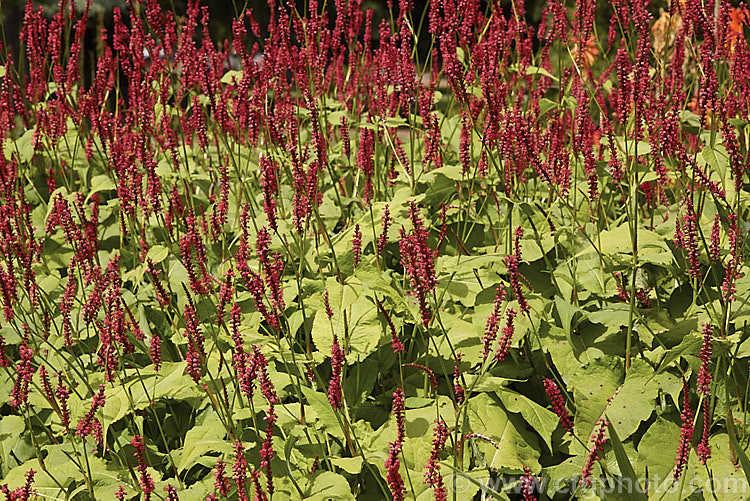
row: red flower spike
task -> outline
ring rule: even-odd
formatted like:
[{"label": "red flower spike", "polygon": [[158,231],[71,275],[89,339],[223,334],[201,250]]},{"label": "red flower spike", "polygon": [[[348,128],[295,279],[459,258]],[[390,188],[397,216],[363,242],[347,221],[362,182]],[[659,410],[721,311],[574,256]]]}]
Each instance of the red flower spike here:
[{"label": "red flower spike", "polygon": [[382,221],[383,227],[382,232],[377,241],[376,247],[376,251],[378,256],[382,256],[385,247],[388,242],[388,231],[393,221],[390,212],[389,206],[387,203],[384,208],[384,212],[382,217]]},{"label": "red flower spike", "polygon": [[676,462],[673,476],[675,481],[679,480],[687,463],[694,431],[693,424],[693,413],[690,406],[689,386],[683,377],[683,408],[681,414],[682,421],[680,439],[675,460]]},{"label": "red flower spike", "polygon": [[534,495],[534,488],[535,480],[533,476],[529,467],[525,465],[523,467],[524,471],[524,475],[520,478],[520,483],[524,501],[536,501],[537,498]]},{"label": "red flower spike", "polygon": [[491,347],[497,336],[500,320],[502,304],[506,298],[506,294],[504,288],[498,287],[495,291],[495,298],[493,306],[493,311],[487,318],[485,330],[482,340],[483,347],[481,352],[483,361],[487,359],[491,351]]},{"label": "red flower spike", "polygon": [[703,416],[704,418],[702,436],[701,441],[698,445],[696,451],[701,464],[706,465],[707,460],[711,458],[711,448],[709,443],[709,439],[711,423],[710,410],[708,401],[706,398],[703,402]]},{"label": "red flower spike", "polygon": [[503,362],[508,353],[510,348],[514,331],[514,320],[517,314],[516,310],[509,308],[506,313],[506,325],[503,329],[501,338],[499,341],[499,345],[495,355],[495,361],[499,362]]},{"label": "red flower spike", "polygon": [[238,499],[244,501],[249,501],[246,488],[248,464],[245,455],[245,451],[244,447],[240,441],[236,441],[234,446],[235,452],[235,463],[232,469],[233,471],[233,477],[237,490]]},{"label": "red flower spike", "polygon": [[598,429],[592,435],[591,439],[592,445],[584,465],[581,475],[582,476],[581,483],[590,486],[591,484],[591,474],[594,462],[598,459],[600,454],[603,450],[603,447],[606,442],[606,436],[605,438],[606,429],[609,425],[608,421],[602,418],[597,423]]},{"label": "red flower spike", "polygon": [[333,409],[336,411],[340,410],[343,406],[341,381],[344,358],[343,350],[339,345],[337,336],[334,333],[333,344],[331,350],[331,366],[332,372],[328,390],[328,399]]},{"label": "red flower spike", "polygon": [[428,294],[432,292],[437,284],[434,268],[433,253],[427,243],[429,232],[424,226],[415,203],[411,202],[409,214],[412,224],[412,228],[408,233],[402,228],[400,232],[401,239],[399,244],[401,253],[401,263],[406,274],[409,278],[413,292],[419,303],[423,326],[428,327],[430,320],[430,312],[427,305]]},{"label": "red flower spike", "polygon": [[230,487],[229,479],[225,476],[225,469],[226,465],[220,457],[214,469],[214,487],[218,493],[222,496],[228,496]]},{"label": "red flower spike", "polygon": [[438,386],[438,382],[434,372],[427,367],[423,365],[414,363],[405,363],[401,365],[404,367],[412,367],[420,370],[426,373],[430,381],[431,387],[432,385],[433,390],[437,390]]},{"label": "red flower spike", "polygon": [[394,391],[393,412],[396,419],[397,427],[397,436],[395,441],[389,443],[389,453],[385,463],[386,472],[386,479],[392,494],[394,501],[403,501],[405,497],[406,488],[403,480],[399,472],[400,462],[399,456],[405,438],[404,407],[404,394],[402,389],[398,388]]},{"label": "red flower spike", "polygon": [[456,399],[456,403],[459,405],[463,403],[465,399],[465,391],[463,386],[461,383],[461,376],[460,365],[463,357],[463,353],[456,353],[456,363],[454,367],[454,391]]},{"label": "red flower spike", "polygon": [[710,386],[712,377],[710,371],[710,364],[712,348],[712,329],[710,324],[704,323],[703,326],[703,341],[700,353],[701,366],[698,374],[697,389],[704,397],[709,397],[710,391]]},{"label": "red flower spike", "polygon": [[572,417],[566,408],[563,396],[559,388],[555,382],[548,378],[546,378],[543,384],[552,406],[553,411],[559,418],[560,425],[572,435],[574,427]]},{"label": "red flower spike", "polygon": [[720,229],[721,227],[719,214],[717,213],[714,218],[710,237],[709,258],[715,262],[719,261],[720,257]]},{"label": "red flower spike", "polygon": [[100,384],[98,392],[93,396],[90,409],[84,417],[80,420],[76,431],[76,435],[85,439],[85,437],[93,433],[95,417],[97,411],[105,405],[105,397],[104,392],[105,388],[104,384]]},{"label": "red flower spike", "polygon": [[390,315],[379,300],[376,299],[376,304],[380,312],[385,319],[388,325],[391,332],[391,346],[395,354],[406,351],[402,342],[397,335],[396,330]]},{"label": "red flower spike", "polygon": [[356,224],[355,227],[352,245],[353,260],[354,262],[353,266],[356,268],[360,262],[362,246],[362,235],[359,224]]},{"label": "red flower spike", "polygon": [[439,418],[436,422],[430,457],[425,467],[424,478],[423,482],[433,488],[435,501],[447,501],[447,493],[441,473],[440,475],[439,455],[444,448],[448,435],[448,429],[443,420]]},{"label": "red flower spike", "polygon": [[136,434],[131,441],[132,446],[135,448],[135,453],[138,463],[138,470],[140,474],[140,483],[144,496],[144,500],[147,501],[151,499],[151,494],[155,489],[154,481],[147,469],[145,458],[145,445],[142,437]]}]

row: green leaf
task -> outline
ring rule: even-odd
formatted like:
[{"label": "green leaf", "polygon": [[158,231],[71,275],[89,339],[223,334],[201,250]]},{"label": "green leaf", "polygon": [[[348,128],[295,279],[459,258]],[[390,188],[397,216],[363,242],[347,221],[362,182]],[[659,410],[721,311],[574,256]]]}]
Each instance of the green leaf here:
[{"label": "green leaf", "polygon": [[185,436],[183,449],[179,454],[180,459],[177,466],[178,470],[181,472],[192,467],[195,463],[197,459],[211,452],[217,452],[227,454],[231,454],[233,448],[231,444],[225,440],[226,434],[226,430],[223,424],[215,412],[211,412],[206,416],[201,425],[196,425],[187,432]]},{"label": "green leaf", "polygon": [[[598,240],[601,243],[598,251],[603,254],[632,253],[632,240],[628,224],[623,224],[613,229],[601,231]],[[671,254],[671,251],[665,242],[664,237],[653,231],[640,228],[638,231],[638,249],[639,255],[653,254],[663,252]],[[576,258],[597,252],[597,248],[589,245],[577,254]]]},{"label": "green leaf", "polygon": [[180,260],[173,256],[168,259],[169,274],[168,275],[169,283],[173,290],[178,291],[182,291],[182,284],[189,285],[189,276],[187,270]]},{"label": "green leaf", "polygon": [[105,390],[105,404],[102,410],[103,424],[106,433],[107,428],[127,415],[133,410],[143,409],[151,405],[153,401],[170,398],[175,400],[194,398],[207,398],[204,392],[199,391],[191,377],[185,374],[186,362],[164,362],[160,372],[141,371],[139,378],[132,380],[124,385],[109,387]]},{"label": "green leaf", "polygon": [[569,338],[570,337],[572,329],[574,329],[580,321],[582,317],[586,317],[586,312],[572,305],[559,296],[555,296],[554,301],[556,310],[560,318],[561,326],[565,331]]},{"label": "green leaf", "polygon": [[405,400],[405,409],[416,409],[425,407],[430,405],[435,401],[431,398],[417,397],[407,397]]},{"label": "green leaf", "polygon": [[91,186],[88,192],[87,200],[95,193],[105,191],[115,190],[117,187],[110,177],[109,175],[103,174],[94,177],[91,181]]},{"label": "green leaf", "polygon": [[656,372],[656,374],[661,374],[670,366],[672,362],[682,356],[689,355],[694,355],[698,353],[702,344],[702,339],[697,333],[692,333],[685,337],[679,345],[669,350],[662,359]]},{"label": "green leaf", "polygon": [[169,251],[166,247],[159,245],[155,245],[148,249],[147,258],[154,263],[159,263],[163,261],[168,255]]},{"label": "green leaf", "polygon": [[408,125],[408,124],[405,118],[401,117],[389,117],[384,121],[384,125],[389,128],[397,127],[402,126]]},{"label": "green leaf", "polygon": [[496,393],[507,411],[520,414],[529,425],[534,430],[542,437],[551,453],[553,451],[552,444],[552,435],[559,423],[559,418],[552,412],[525,396],[506,388],[496,391]]},{"label": "green leaf", "polygon": [[8,464],[11,464],[11,453],[17,443],[21,439],[21,435],[25,429],[25,422],[20,416],[8,415],[0,419],[0,453],[3,460],[1,466],[0,473],[7,473]]},{"label": "green leaf", "polygon": [[622,362],[619,358],[605,356],[593,360],[587,363],[574,373],[568,382],[573,390],[576,409],[574,422],[576,434],[581,437],[590,437],[594,429],[596,423],[602,416],[610,398],[621,384],[624,373],[624,367]]},{"label": "green leaf", "polygon": [[[735,425],[731,409],[728,409],[727,418],[728,426],[726,426],[730,442],[732,446],[732,450],[738,459],[745,475],[746,480],[750,485],[750,462],[745,451],[737,439]],[[725,391],[726,399],[730,401],[729,389],[725,384]]]},{"label": "green leaf", "polygon": [[[330,356],[334,332],[337,336],[340,344],[348,348],[347,363],[355,363],[358,354],[362,359],[375,351],[385,333],[381,325],[376,305],[364,295],[362,284],[354,279],[342,286],[334,279],[326,280],[326,286],[329,292],[329,303],[334,313],[333,317],[329,320],[326,314],[316,314],[312,326],[312,338],[317,349],[326,356]],[[323,311],[322,302],[323,293],[318,293],[315,299],[320,305],[319,311]]]},{"label": "green leaf", "polygon": [[459,181],[466,178],[466,175],[463,174],[463,170],[462,166],[458,165],[445,165],[441,167],[433,170],[428,173],[430,175],[435,175],[440,174],[450,179],[455,181]]},{"label": "green leaf", "polygon": [[660,380],[653,377],[653,370],[649,364],[641,359],[633,359],[632,364],[626,375],[623,383],[609,401],[609,405],[606,410],[612,424],[616,425],[621,432],[624,440],[630,437],[639,427],[641,422],[648,419],[654,410],[654,404],[657,397],[660,385]]},{"label": "green leaf", "polygon": [[327,398],[323,393],[318,392],[311,388],[306,386],[300,386],[311,411],[310,413],[306,407],[306,417],[309,419],[317,419],[320,429],[327,431],[331,434],[341,439],[345,439],[336,415]]},{"label": "green leaf", "polygon": [[639,482],[633,467],[620,439],[616,432],[616,428],[611,421],[608,427],[608,431],[618,465],[620,469],[623,479],[627,481],[628,489],[627,492],[632,500],[648,499],[644,493],[644,489]]},{"label": "green leaf", "polygon": [[497,449],[490,443],[485,440],[477,439],[476,443],[489,467],[499,469],[505,472],[522,473],[525,465],[537,472],[540,467],[538,461],[540,454],[535,436],[526,431],[520,421],[515,417],[507,413],[489,394],[484,393],[470,399],[467,415],[470,429],[494,440],[497,445]]},{"label": "green leaf", "polygon": [[[645,475],[645,468],[647,467],[650,475],[665,478],[669,476],[675,465],[675,453],[678,446],[680,431],[679,425],[663,417],[659,417],[646,431],[640,441],[638,448],[639,475]],[[669,455],[664,451],[670,451]]]},{"label": "green leaf", "polygon": [[4,144],[4,152],[6,159],[10,161],[13,155],[17,153],[19,162],[24,164],[30,162],[34,155],[33,138],[35,129],[30,129],[23,132],[25,133],[15,140],[8,138]]},{"label": "green leaf", "polygon": [[317,500],[342,499],[355,499],[350,487],[345,477],[330,471],[322,471],[312,477],[308,488],[309,496],[304,499]]},{"label": "green leaf", "polygon": [[358,457],[342,458],[332,458],[331,463],[347,472],[347,473],[355,475],[360,473],[362,471],[363,461],[361,457],[357,456]]},{"label": "green leaf", "polygon": [[233,82],[238,83],[240,82],[243,76],[243,72],[238,70],[229,70],[221,77],[220,82],[226,84],[232,84]]},{"label": "green leaf", "polygon": [[[455,492],[464,496],[463,499],[473,499],[477,492],[481,491],[484,496],[488,494],[493,498],[508,501],[510,498],[502,491],[496,491],[487,480],[487,478],[483,478],[484,482],[481,482],[474,477],[473,472],[467,473],[456,468],[450,463],[444,461],[439,464],[446,467],[454,472],[453,475],[445,479],[445,484],[448,488],[449,492]],[[467,482],[477,488],[474,490],[467,489]]]},{"label": "green leaf", "polygon": [[551,79],[554,81],[559,81],[559,79],[550,73],[545,69],[537,66],[529,65],[526,69],[526,75],[542,75]]},{"label": "green leaf", "polygon": [[714,147],[707,146],[701,150],[701,155],[707,165],[711,167],[710,171],[705,173],[710,177],[708,178],[714,177],[715,180],[717,176],[722,181],[726,180],[728,172],[729,162],[728,154],[723,145],[717,145]]}]

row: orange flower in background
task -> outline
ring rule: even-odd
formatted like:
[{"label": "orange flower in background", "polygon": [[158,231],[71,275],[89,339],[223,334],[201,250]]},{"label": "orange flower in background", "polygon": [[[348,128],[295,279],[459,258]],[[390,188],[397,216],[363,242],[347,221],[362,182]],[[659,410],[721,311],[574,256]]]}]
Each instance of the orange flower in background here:
[{"label": "orange flower in background", "polygon": [[733,51],[736,42],[740,39],[744,40],[743,25],[750,25],[750,14],[746,6],[742,7],[732,7],[730,13],[731,22],[728,26],[728,32],[727,43]]},{"label": "orange flower in background", "polygon": [[[712,124],[713,118],[713,111],[711,107],[707,106],[703,111],[701,118],[701,125],[705,127],[710,128]],[[699,104],[697,98],[693,97],[687,104],[687,108],[695,114],[699,114]]]},{"label": "orange flower in background", "polygon": [[[591,35],[587,40],[584,46],[581,56],[582,65],[585,67],[591,67],[595,61],[599,53],[596,43],[596,39],[594,35]],[[579,43],[577,42],[571,50],[571,54],[575,60],[578,60]]]}]

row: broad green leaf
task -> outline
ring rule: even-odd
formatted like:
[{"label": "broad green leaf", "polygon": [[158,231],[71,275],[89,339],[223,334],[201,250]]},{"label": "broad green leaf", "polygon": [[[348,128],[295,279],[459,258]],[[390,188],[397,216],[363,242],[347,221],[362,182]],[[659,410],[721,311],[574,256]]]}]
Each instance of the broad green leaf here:
[{"label": "broad green leaf", "polygon": [[5,140],[4,147],[4,152],[6,159],[10,161],[12,157],[17,154],[18,156],[18,160],[22,163],[26,163],[30,162],[34,155],[33,138],[36,129],[31,129],[27,130],[17,139],[15,141],[9,138]]},{"label": "broad green leaf", "polygon": [[467,413],[470,430],[487,436],[495,441],[497,445],[497,449],[490,443],[485,440],[477,439],[477,446],[483,454],[488,466],[507,472],[523,473],[523,466],[528,466],[533,471],[539,471],[538,459],[540,455],[536,438],[522,427],[520,420],[509,414],[488,394],[484,393],[470,399]]},{"label": "broad green leaf", "polygon": [[646,431],[640,441],[638,448],[638,474],[641,476],[645,475],[645,468],[648,468],[649,476],[657,476],[662,479],[668,476],[675,466],[675,456],[679,441],[680,427],[677,423],[660,416]]},{"label": "broad green leaf", "polygon": [[449,492],[455,492],[462,499],[473,499],[481,491],[484,498],[488,495],[495,499],[505,500],[506,501],[510,499],[502,490],[495,490],[495,485],[490,483],[486,469],[480,469],[470,472],[466,472],[458,469],[448,462],[444,461],[439,464],[454,473],[448,475],[444,475],[444,482]]},{"label": "broad green leaf", "polygon": [[[598,239],[599,243],[596,248],[590,245],[577,254],[576,258],[582,257],[588,254],[599,252],[606,255],[621,253],[631,254],[632,250],[632,239],[629,228],[627,224],[624,224],[611,230],[603,230],[600,234]],[[661,253],[671,253],[662,236],[653,231],[644,229],[638,229],[638,249],[639,255]]]},{"label": "broad green leaf", "polygon": [[[177,258],[170,258],[168,261],[169,273],[168,275],[169,283],[173,291],[178,291],[182,292],[182,285],[189,285],[189,278],[187,270],[183,264]],[[177,295],[180,297],[184,296],[184,293]]]},{"label": "broad green leaf", "polygon": [[147,254],[147,259],[151,260],[154,263],[159,263],[163,261],[168,255],[169,251],[166,247],[159,245],[153,245],[149,250]]},{"label": "broad green leaf", "polygon": [[[729,409],[727,413],[727,418],[728,426],[726,427],[733,454],[731,454],[732,458],[736,457],[738,459],[748,483],[746,486],[750,483],[750,458],[749,460],[743,447],[739,442],[736,435],[736,427],[731,409]],[[725,395],[728,401],[729,399],[729,390],[725,384]]]},{"label": "broad green leaf", "polygon": [[[347,357],[347,363],[355,363],[358,354],[363,359],[376,350],[385,334],[381,324],[376,305],[364,295],[360,284],[355,283],[342,286],[331,279],[326,284],[329,294],[329,303],[334,312],[334,316],[329,321],[324,309],[320,308],[313,321],[312,328],[312,338],[317,349],[326,356],[330,356],[334,332],[337,336],[339,344],[348,350]],[[318,294],[317,300],[322,307],[322,294]]]},{"label": "broad green leaf", "polygon": [[624,366],[621,360],[617,358],[607,356],[592,360],[581,367],[568,382],[569,386],[573,391],[576,410],[574,422],[576,434],[581,437],[590,437],[598,420],[602,417],[608,403],[608,399],[612,396],[621,384],[624,376]]},{"label": "broad green leaf", "polygon": [[315,390],[306,386],[301,386],[301,389],[307,401],[309,407],[305,409],[307,420],[317,420],[319,428],[341,439],[344,439],[344,435],[341,429],[341,426],[331,405],[324,393]]},{"label": "broad green leaf", "polygon": [[656,372],[656,374],[662,373],[670,366],[672,362],[682,356],[689,355],[694,355],[698,353],[702,344],[702,337],[695,333],[693,333],[686,336],[679,345],[669,350],[662,359]]},{"label": "broad green leaf", "polygon": [[630,437],[639,427],[641,422],[648,419],[654,410],[654,405],[660,386],[660,380],[653,377],[653,369],[645,361],[636,358],[632,360],[632,364],[626,375],[623,383],[612,397],[606,411],[611,423],[617,427],[624,440]]},{"label": "broad green leaf", "polygon": [[102,174],[94,177],[91,181],[91,186],[89,191],[88,198],[95,193],[105,191],[115,190],[117,187],[110,177],[109,175]]},{"label": "broad green leaf", "polygon": [[345,477],[330,471],[323,471],[313,476],[307,489],[310,495],[304,499],[317,500],[342,499],[349,499],[354,500],[355,498]]},{"label": "broad green leaf", "polygon": [[229,70],[224,74],[220,80],[220,82],[226,84],[230,84],[234,83],[237,84],[241,81],[243,76],[243,72],[238,70]]},{"label": "broad green leaf", "polygon": [[709,441],[711,450],[711,456],[708,460],[705,468],[701,466],[696,471],[696,476],[700,480],[696,483],[707,491],[713,492],[717,499],[727,501],[746,497],[750,484],[750,476],[748,472],[750,468],[750,462],[747,457],[747,450],[742,450],[733,431],[729,434],[722,431],[711,436]]},{"label": "broad green leaf", "polygon": [[183,450],[178,453],[180,458],[177,467],[180,472],[190,468],[194,465],[196,459],[209,453],[219,452],[228,455],[232,453],[233,447],[231,443],[225,440],[226,434],[226,429],[216,413],[212,411],[204,420],[202,424],[195,426],[189,430],[185,436]]},{"label": "broad green leaf", "polygon": [[627,453],[616,431],[616,427],[610,419],[610,424],[608,427],[608,432],[622,477],[625,482],[625,486],[630,486],[626,492],[630,495],[630,499],[637,500],[646,499],[644,492],[643,486],[641,486]]},{"label": "broad green leaf", "polygon": [[552,435],[559,423],[559,418],[552,412],[525,396],[509,389],[504,388],[496,392],[507,411],[520,414],[529,425],[534,430],[542,437],[551,453],[553,451],[552,444]]},{"label": "broad green leaf", "polygon": [[580,346],[571,345],[569,338],[563,330],[563,329],[555,325],[548,325],[543,332],[545,334],[541,336],[543,349],[548,352],[555,367],[562,377],[566,384],[569,384],[573,375],[581,368],[580,356],[582,352]]},{"label": "broad green leaf", "polygon": [[143,409],[151,405],[153,401],[161,399],[176,399],[207,398],[204,392],[199,390],[190,376],[185,373],[186,362],[164,362],[160,372],[151,372],[141,371],[140,378],[131,381],[122,386],[108,387],[105,391],[105,404],[102,410],[103,419],[102,423],[106,431],[107,427],[116,422],[134,410]]},{"label": "broad green leaf", "polygon": [[580,309],[575,307],[557,295],[554,300],[556,310],[560,318],[561,326],[570,337],[572,328],[573,330],[582,318],[586,318],[586,312]]},{"label": "broad green leaf", "polygon": [[0,451],[3,461],[0,467],[0,472],[7,473],[7,469],[12,457],[11,452],[20,438],[25,429],[25,422],[20,416],[8,415],[0,419]]},{"label": "broad green leaf", "polygon": [[551,79],[554,81],[558,81],[559,79],[550,73],[545,69],[537,66],[529,65],[526,69],[526,75],[542,75]]},{"label": "broad green leaf", "polygon": [[480,329],[475,325],[457,318],[453,322],[446,336],[441,336],[435,340],[438,355],[448,361],[455,360],[455,352],[462,352],[468,359],[475,360],[479,360],[479,354],[482,348],[480,335],[481,333]]},{"label": "broad green leaf", "polygon": [[701,150],[701,157],[710,168],[710,169],[706,174],[715,181],[717,178],[723,183],[727,179],[729,163],[728,153],[723,145],[717,145],[714,147],[707,146]]},{"label": "broad green leaf", "polygon": [[357,456],[358,457],[342,458],[332,458],[331,463],[345,471],[350,474],[354,475],[358,474],[362,471],[363,461],[361,457]]},{"label": "broad green leaf", "polygon": [[463,174],[463,168],[459,165],[445,165],[437,169],[433,170],[428,173],[430,175],[435,175],[440,174],[450,179],[455,181],[465,179],[467,176]]}]

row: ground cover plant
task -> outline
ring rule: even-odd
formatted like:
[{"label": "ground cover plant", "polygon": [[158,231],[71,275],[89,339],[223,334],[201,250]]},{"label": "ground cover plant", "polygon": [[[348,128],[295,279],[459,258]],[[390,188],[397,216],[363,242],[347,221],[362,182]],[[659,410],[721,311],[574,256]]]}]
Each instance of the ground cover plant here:
[{"label": "ground cover plant", "polygon": [[[259,26],[249,9],[239,9],[230,40],[217,44],[208,37],[207,9],[192,1],[183,17],[150,0],[114,12],[114,28],[101,34],[94,68],[81,62],[88,12],[64,0],[50,19],[28,2],[18,61],[5,54],[0,72],[0,183],[0,302],[0,483],[7,499],[412,499],[616,499],[738,499],[748,495],[748,388],[750,289],[746,259],[750,71],[749,8],[720,0],[711,4],[687,0],[662,5],[618,0],[604,5],[608,25],[596,24],[596,3],[549,1],[540,25],[527,24],[524,2],[433,1],[421,17],[403,0],[378,25],[360,0],[309,1],[304,9],[271,0],[269,26]],[[414,48],[421,36],[432,42],[426,56]]]}]

